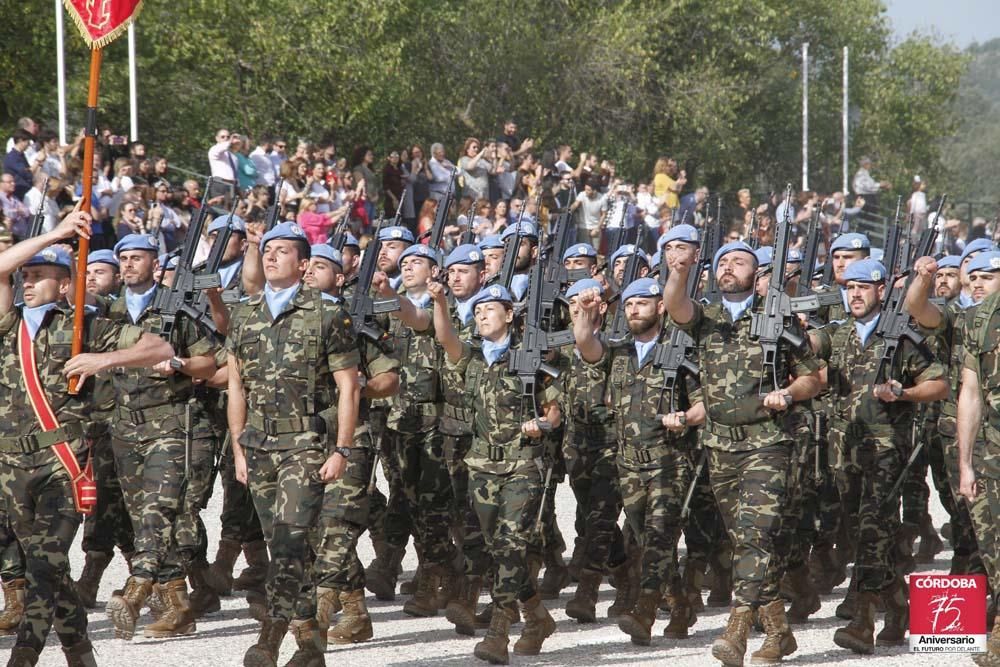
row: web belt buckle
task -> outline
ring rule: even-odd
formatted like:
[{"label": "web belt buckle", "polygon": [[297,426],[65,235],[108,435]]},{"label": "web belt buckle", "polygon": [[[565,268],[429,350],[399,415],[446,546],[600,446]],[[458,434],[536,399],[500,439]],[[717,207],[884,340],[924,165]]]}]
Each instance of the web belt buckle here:
[{"label": "web belt buckle", "polygon": [[505,458],[504,451],[503,447],[495,445],[489,445],[487,448],[487,456],[491,462],[503,462]]}]

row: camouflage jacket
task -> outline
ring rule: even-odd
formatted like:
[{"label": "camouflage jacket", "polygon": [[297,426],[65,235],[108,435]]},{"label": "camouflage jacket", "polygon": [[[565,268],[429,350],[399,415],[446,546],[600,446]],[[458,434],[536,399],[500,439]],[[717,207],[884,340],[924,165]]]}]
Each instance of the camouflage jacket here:
[{"label": "camouflage jacket", "polygon": [[303,285],[277,318],[273,321],[263,293],[255,295],[234,310],[226,343],[227,352],[235,357],[239,368],[229,370],[240,374],[247,408],[247,423],[239,443],[245,447],[275,450],[318,448],[325,450],[336,441],[336,424],[337,393],[333,372],[358,367],[360,360],[357,344],[351,332],[349,317],[340,305],[322,299],[318,292]]},{"label": "camouflage jacket", "polygon": [[[150,368],[115,368],[112,372],[116,406],[112,413],[112,434],[117,438],[133,442],[142,442],[159,438],[167,434],[184,431],[186,406],[192,396],[193,379],[181,372],[166,376]],[[187,358],[214,353],[215,347],[209,339],[201,336],[194,324],[188,318],[178,318],[170,342],[177,356]],[[147,308],[135,323],[145,331],[159,335],[164,321],[159,314]],[[131,323],[124,297],[119,299],[110,306],[109,317],[116,322]]]},{"label": "camouflage jacket", "polygon": [[[504,353],[492,366],[487,364],[479,348],[465,342],[462,357],[457,363],[446,362],[450,370],[465,378],[466,409],[470,412],[473,435],[473,445],[464,462],[472,469],[497,474],[510,474],[527,460],[542,460],[544,446],[542,440],[531,440],[521,435],[521,425],[533,417],[531,405],[522,405],[522,390],[520,378],[508,372],[509,353]],[[547,375],[538,372],[535,398],[538,405],[561,400],[562,395],[558,384]],[[565,362],[558,358],[553,365],[564,369]],[[512,346],[518,342],[512,339]]]},{"label": "camouflage jacket", "polygon": [[823,306],[818,309],[815,314],[815,318],[824,323],[828,323],[836,321],[842,321],[848,317],[849,313],[844,303],[843,295],[844,291],[839,285],[834,284],[827,286],[821,286],[815,289],[816,294],[821,294],[836,291],[842,295],[841,302],[830,306]]},{"label": "camouflage jacket", "polygon": [[[572,363],[566,373],[561,377],[567,410],[565,417],[568,431],[568,442],[584,442],[589,448],[602,448],[616,444],[618,440],[615,428],[614,411],[607,405],[608,379],[608,364],[587,364],[579,356],[577,351],[573,350]],[[598,333],[602,343],[606,343],[602,334]]]},{"label": "camouflage jacket", "polygon": [[[718,303],[708,305],[694,304],[694,318],[680,328],[689,332],[697,344],[699,356],[701,395],[707,410],[706,430],[715,436],[704,440],[712,447],[729,451],[745,451],[794,440],[794,433],[805,416],[805,407],[798,403],[782,413],[771,413],[762,406],[762,396],[773,389],[771,378],[763,378],[763,351],[761,345],[751,337],[751,311],[761,306],[762,299],[757,297],[750,308],[734,321],[723,305]],[[814,373],[825,365],[810,350],[800,351],[781,345],[779,377],[797,377]]]},{"label": "camouflage jacket", "polygon": [[979,378],[983,408],[985,440],[985,450],[983,454],[983,473],[993,478],[1000,477],[1000,292],[987,298],[980,304],[967,311],[966,326],[964,336],[965,352],[963,367],[975,373]]},{"label": "camouflage jacket", "polygon": [[[466,409],[465,380],[462,375],[451,370],[446,365],[441,368],[441,381],[442,395],[444,402],[440,426],[441,431],[446,435],[457,436],[468,436],[472,434],[471,416]],[[466,325],[460,318],[454,298],[450,296],[448,300],[451,317],[451,322],[457,334],[462,340],[471,344],[474,337],[475,329],[474,320]]]},{"label": "camouflage jacket", "polygon": [[[70,359],[73,335],[73,310],[61,303],[47,314],[33,341],[39,374],[49,402],[61,425],[77,424],[81,431],[72,442],[79,443],[84,423],[89,420],[93,406],[95,382],[93,378],[87,380],[77,395],[68,394],[67,380],[62,374],[64,364]],[[0,400],[3,406],[3,417],[0,421],[0,438],[12,438],[42,432],[27,393],[20,367],[17,339],[22,320],[20,308],[13,308],[0,319]],[[107,319],[89,315],[85,319],[84,352],[102,353],[130,347],[137,343],[143,332],[139,327],[113,322]]]},{"label": "camouflage jacket", "polygon": [[[442,351],[436,340],[432,322],[425,331],[416,332],[396,318],[392,318],[390,332],[394,342],[394,358],[400,362],[400,384],[399,393],[391,403],[388,418],[388,426],[396,431],[406,433],[423,433],[437,428],[443,400],[441,387],[440,370],[444,364]],[[430,305],[426,309],[430,314]]]}]

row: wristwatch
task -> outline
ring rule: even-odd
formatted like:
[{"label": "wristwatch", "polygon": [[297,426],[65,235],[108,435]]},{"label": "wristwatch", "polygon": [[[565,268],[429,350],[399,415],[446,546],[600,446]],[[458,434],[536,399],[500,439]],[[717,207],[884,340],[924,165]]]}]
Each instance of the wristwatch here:
[{"label": "wristwatch", "polygon": [[351,448],[338,446],[334,448],[334,453],[338,453],[346,459],[350,457],[352,449]]}]

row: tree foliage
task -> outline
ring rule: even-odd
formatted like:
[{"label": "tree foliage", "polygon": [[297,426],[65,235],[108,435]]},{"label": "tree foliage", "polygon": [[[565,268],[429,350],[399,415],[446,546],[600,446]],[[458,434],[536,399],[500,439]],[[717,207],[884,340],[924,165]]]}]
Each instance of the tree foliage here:
[{"label": "tree foliage", "polygon": [[[657,155],[677,156],[697,180],[717,189],[782,184],[801,173],[801,44],[810,42],[810,181],[818,189],[839,189],[841,58],[843,45],[851,48],[851,98],[861,117],[852,139],[852,155],[875,154],[887,176],[943,171],[938,137],[954,130],[955,120],[935,111],[952,104],[965,63],[961,53],[917,35],[893,47],[882,4],[877,0],[620,0],[554,0],[542,3],[523,0],[357,0],[347,4],[322,0],[179,0],[146,4],[138,25],[141,138],[181,164],[205,170],[205,151],[217,127],[225,126],[258,135],[268,130],[295,137],[335,137],[342,155],[355,143],[369,143],[379,151],[413,142],[443,141],[453,155],[467,135],[495,134],[504,118],[512,117],[546,148],[562,142],[617,160],[623,174],[647,179]],[[31,114],[54,126],[56,113],[52,14],[21,6],[11,11],[0,31],[6,47],[0,55],[0,83],[8,92],[0,103],[0,122],[10,127],[18,116]],[[124,38],[107,48],[101,91],[100,119],[122,131],[128,124],[126,46]],[[70,122],[78,125],[83,119],[87,56],[81,41],[67,25]]]}]

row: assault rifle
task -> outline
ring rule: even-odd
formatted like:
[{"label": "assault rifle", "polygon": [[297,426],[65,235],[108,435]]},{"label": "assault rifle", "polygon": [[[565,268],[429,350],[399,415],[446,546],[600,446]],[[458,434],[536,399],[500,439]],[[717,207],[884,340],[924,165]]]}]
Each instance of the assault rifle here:
[{"label": "assault rifle", "polygon": [[[499,273],[487,279],[486,286],[493,284],[499,284],[510,290],[515,273],[521,240],[525,236],[522,232],[522,224],[527,208],[525,201],[514,225],[515,232],[504,241],[504,259]],[[536,201],[540,201],[540,189]]]},{"label": "assault rifle", "polygon": [[[418,243],[422,242],[424,238],[428,239],[428,246],[436,251],[440,251],[441,243],[443,238],[444,232],[451,206],[454,200],[454,193],[457,174],[457,169],[453,169],[451,175],[449,183],[443,198],[439,202],[435,214],[435,219],[431,229],[420,236],[417,240]],[[402,197],[397,214],[401,213]],[[471,215],[470,213],[469,224],[471,225]],[[395,218],[393,223],[396,224]]]},{"label": "assault rifle", "polygon": [[275,195],[274,202],[266,209],[264,221],[265,229],[265,233],[273,229],[279,219],[281,206],[280,201],[280,195],[284,182],[284,178],[279,178],[275,186]]},{"label": "assault rifle", "polygon": [[[786,206],[784,218],[777,224],[775,248],[771,268],[771,277],[763,303],[763,307],[752,314],[751,337],[759,341],[763,352],[762,375],[760,389],[760,396],[765,394],[766,381],[770,375],[775,390],[782,386],[781,377],[779,373],[779,346],[783,342],[797,349],[803,349],[807,342],[789,326],[794,318],[791,299],[785,292],[786,270],[791,229],[790,206]],[[791,183],[786,187],[786,201],[791,199]]]},{"label": "assault rifle", "polygon": [[[718,303],[722,298],[715,273],[712,269],[711,263],[716,253],[722,245],[723,231],[721,219],[710,224],[706,221],[701,246],[701,265],[708,268],[708,276],[705,289],[700,299],[703,304]],[[701,270],[699,267],[698,275],[700,281]]]},{"label": "assault rifle", "polygon": [[[42,232],[45,217],[44,212],[45,206],[45,202],[48,190],[49,177],[45,176],[42,186],[40,190],[42,194],[38,207],[33,216],[27,237],[28,239],[38,237]],[[23,304],[24,296],[23,276],[20,271],[14,271],[14,297],[13,304]],[[85,280],[85,276],[76,278]]]},{"label": "assault rifle", "polygon": [[357,282],[354,289],[348,311],[351,318],[352,330],[356,337],[364,336],[376,344],[384,344],[390,336],[379,327],[375,320],[375,315],[396,312],[399,308],[398,297],[377,300],[370,294],[373,277],[377,269],[377,262],[381,244],[378,234],[385,222],[384,213],[378,220],[371,239],[365,250],[358,272]]},{"label": "assault rifle", "polygon": [[[817,257],[821,233],[820,216],[820,208],[814,208],[808,228],[804,248],[802,262],[797,273],[799,280],[795,295],[792,299],[792,311],[798,313],[815,311],[823,306],[829,306],[842,302],[840,290],[826,291],[818,293],[813,290],[811,284],[813,271]],[[821,322],[810,321],[810,325],[816,328],[823,326]]]},{"label": "assault rifle", "polygon": [[624,304],[619,297],[625,288],[639,277],[640,263],[640,251],[639,244],[641,231],[637,226],[636,231],[636,237],[632,253],[628,258],[624,271],[619,293],[616,297],[618,302],[608,335],[609,343],[618,344],[625,340],[628,333],[628,328]]}]

